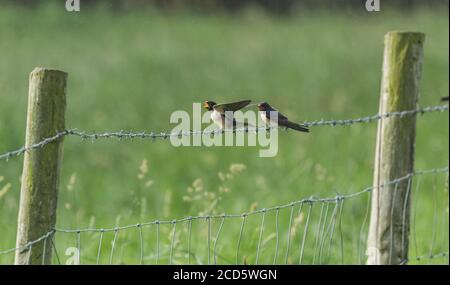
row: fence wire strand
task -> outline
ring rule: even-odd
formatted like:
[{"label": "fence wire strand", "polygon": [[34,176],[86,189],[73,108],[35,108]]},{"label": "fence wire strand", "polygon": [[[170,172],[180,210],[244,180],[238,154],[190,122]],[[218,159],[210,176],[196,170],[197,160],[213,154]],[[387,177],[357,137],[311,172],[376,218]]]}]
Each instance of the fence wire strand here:
[{"label": "fence wire strand", "polygon": [[299,256],[299,265],[303,264],[302,263],[304,251],[305,245],[306,240],[308,232],[310,219],[312,210],[313,209],[313,205],[310,201],[309,206],[309,208],[306,222],[302,240],[301,245]]},{"label": "fence wire strand", "polygon": [[295,205],[292,205],[290,213],[289,225],[287,235],[287,246],[285,258],[285,263],[287,266],[288,262],[289,254],[291,239],[292,223],[294,211]]},{"label": "fence wire strand", "polygon": [[265,220],[266,215],[266,211],[264,211],[262,215],[262,220],[261,220],[259,236],[258,241],[257,250],[256,255],[255,264],[258,265],[260,252],[261,247],[261,243],[264,230]]},{"label": "fence wire strand", "polygon": [[99,262],[101,253],[101,251],[103,240],[104,231],[102,231],[100,232],[99,243],[97,255],[96,263],[98,266]]},{"label": "fence wire strand", "polygon": [[225,217],[222,217],[221,222],[218,229],[217,234],[214,241],[213,249],[213,253],[214,265],[218,264],[217,263],[217,253],[216,249],[219,238],[221,232],[225,221]]},{"label": "fence wire strand", "polygon": [[280,207],[276,207],[275,227],[276,231],[276,241],[275,252],[273,262],[273,264],[276,264],[276,260],[278,255],[279,237],[279,233],[278,224],[279,213]]},{"label": "fence wire strand", "polygon": [[[321,229],[323,217],[323,215],[325,204],[323,204],[322,203],[319,217],[319,221],[317,227],[316,238],[314,244],[314,250],[312,262],[313,266],[315,263],[316,255],[319,244],[319,238],[321,235]],[[326,205],[328,205],[327,203]]]}]

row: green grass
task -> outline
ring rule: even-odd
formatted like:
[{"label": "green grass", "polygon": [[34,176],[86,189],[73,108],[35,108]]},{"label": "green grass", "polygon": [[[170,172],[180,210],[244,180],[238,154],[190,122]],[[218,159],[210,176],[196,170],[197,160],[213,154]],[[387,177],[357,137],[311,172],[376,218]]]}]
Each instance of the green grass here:
[{"label": "green grass", "polygon": [[[166,14],[151,10],[129,11],[120,14],[101,7],[68,14],[59,6],[50,5],[32,11],[6,6],[0,12],[0,154],[23,145],[29,72],[36,66],[57,68],[69,72],[66,127],[89,131],[170,131],[169,116],[175,110],[192,110],[192,103],[208,99],[223,102],[248,98],[256,102],[267,100],[293,120],[340,119],[377,114],[384,33],[391,30],[421,31],[426,34],[422,87],[420,106],[439,105],[439,97],[448,95],[449,58],[448,53],[448,12],[435,10],[385,11],[379,13],[351,12],[302,12],[292,18],[273,18],[253,9],[234,16],[221,14],[197,15],[181,12]],[[65,141],[57,223],[58,228],[107,228],[158,220],[170,220],[206,212],[234,214],[288,203],[312,196],[329,197],[358,191],[372,184],[376,123],[347,127],[315,127],[309,135],[286,131],[280,134],[278,155],[273,158],[259,158],[256,147],[235,148],[173,147],[166,141],[131,141],[99,140],[93,143],[69,136]],[[448,191],[444,188],[445,175],[423,177],[414,199],[416,218],[414,239],[411,243],[411,256],[448,250]],[[417,120],[416,170],[447,166],[449,150],[448,112],[441,114],[427,114]],[[0,199],[0,250],[14,247],[22,157],[0,162],[0,189],[9,183],[11,188]],[[356,263],[365,252],[357,250],[361,240],[365,242],[366,225],[360,238],[368,197],[364,195],[344,203],[341,228],[345,263]],[[138,229],[118,232],[112,263],[137,263],[140,254]],[[217,245],[219,263],[234,263],[241,219],[226,219]],[[261,215],[247,217],[240,246],[239,262],[254,263],[261,219]],[[200,220],[192,223],[192,263],[207,263],[208,221]],[[272,263],[276,246],[275,212],[267,214],[259,263]],[[312,263],[321,207],[318,203],[313,209],[303,263]],[[96,262],[99,233],[82,233],[81,238],[82,262]],[[177,224],[174,263],[187,262],[188,231],[185,223]],[[156,250],[156,225],[143,228],[145,264],[155,264]],[[279,245],[277,263],[284,263],[290,210],[286,208],[279,213]],[[296,225],[288,262],[297,263],[307,210],[306,205]],[[160,263],[168,262],[172,225],[160,225]],[[76,245],[77,234],[58,234],[56,240],[59,256],[65,262],[64,248]],[[329,257],[322,262],[340,263],[340,231],[336,228]],[[109,263],[113,233],[104,233],[101,263]],[[188,189],[197,179],[196,186],[202,189],[195,193],[215,193],[187,203]],[[229,173],[231,164],[244,164],[246,169],[222,181],[217,173]],[[213,241],[220,223],[220,219],[211,221]],[[13,255],[2,255],[0,264],[13,262]],[[447,257],[420,263],[448,263]],[[327,257],[328,237],[322,248]],[[219,192],[219,187],[226,187],[230,192]],[[328,220],[335,205],[330,204]],[[140,167],[145,158],[148,168]],[[210,209],[218,195],[221,199]]]}]

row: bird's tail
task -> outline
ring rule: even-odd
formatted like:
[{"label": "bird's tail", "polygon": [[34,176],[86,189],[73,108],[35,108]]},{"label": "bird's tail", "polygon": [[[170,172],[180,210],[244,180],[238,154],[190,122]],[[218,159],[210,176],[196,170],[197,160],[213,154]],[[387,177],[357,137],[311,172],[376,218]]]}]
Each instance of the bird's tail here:
[{"label": "bird's tail", "polygon": [[441,100],[443,102],[448,102],[449,100],[449,96],[445,96],[447,97],[442,97]]},{"label": "bird's tail", "polygon": [[299,131],[304,132],[309,132],[309,128],[305,126],[287,120],[285,121],[279,122],[279,126],[280,125]]}]

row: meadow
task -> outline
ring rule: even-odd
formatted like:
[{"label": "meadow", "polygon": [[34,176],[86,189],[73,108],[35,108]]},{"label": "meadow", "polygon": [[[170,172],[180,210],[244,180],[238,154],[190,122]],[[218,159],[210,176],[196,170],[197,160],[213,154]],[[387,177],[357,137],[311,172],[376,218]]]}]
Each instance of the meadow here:
[{"label": "meadow", "polygon": [[[421,31],[426,34],[420,106],[438,105],[440,97],[448,95],[449,57],[448,11],[441,10],[383,11],[377,14],[358,11],[300,11],[291,17],[274,17],[254,8],[234,15],[218,13],[205,14],[183,11],[171,13],[148,9],[117,12],[102,6],[75,13],[67,13],[62,6],[53,4],[30,10],[11,6],[0,8],[0,153],[19,148],[24,143],[29,71],[38,66],[57,68],[69,73],[67,97],[66,127],[87,131],[168,131],[174,126],[169,123],[170,114],[176,110],[192,111],[192,103],[207,100],[225,102],[246,99],[269,102],[294,121],[354,118],[376,114],[378,108],[384,33],[393,30]],[[310,197],[328,197],[360,191],[372,184],[376,123],[333,127],[314,127],[308,135],[291,131],[280,133],[278,155],[272,158],[259,158],[257,147],[174,147],[165,140],[110,140],[84,141],[74,136],[65,139],[57,221],[57,227],[64,229],[91,228],[108,228],[159,220],[170,220],[202,214],[237,214],[284,204]],[[414,240],[411,244],[411,256],[448,251],[448,175],[423,176],[413,199],[415,221]],[[322,263],[356,263],[364,261],[365,225],[368,196],[364,195],[344,203],[339,231]],[[449,150],[448,112],[427,114],[418,117],[415,168],[419,170],[448,166]],[[160,225],[160,263],[168,263],[172,243],[173,263],[186,263],[189,254],[193,263],[207,264],[208,220],[198,220],[192,223],[191,251],[187,249],[188,235],[187,223],[178,224],[174,240],[172,225]],[[0,250],[14,247],[19,199],[22,156],[0,162]],[[241,218],[226,219],[217,245],[218,263],[235,263],[237,242],[241,239],[239,263],[254,263],[260,230],[261,215],[249,216],[240,238]],[[267,214],[259,263],[273,263],[275,248],[279,248],[275,263],[285,263],[290,207],[279,211],[279,247],[274,213]],[[112,263],[129,264],[138,262],[140,251],[139,234],[136,229],[118,232]],[[294,213],[291,251],[287,255],[287,263],[297,263],[302,232],[306,222],[307,206],[299,212],[296,207]],[[81,233],[82,263],[96,263],[99,233]],[[156,226],[143,227],[144,264],[156,264]],[[65,261],[64,248],[77,245],[77,234],[61,234],[56,235],[56,245],[61,263]],[[114,233],[104,233],[100,263],[108,263]],[[304,263],[313,263],[317,241],[312,235],[306,242]],[[312,211],[310,234],[319,232],[319,206]],[[214,238],[220,225],[220,219],[212,220],[210,229]],[[0,255],[0,264],[13,263],[13,255]],[[448,258],[436,258],[419,263],[448,263]],[[330,220],[334,205],[329,205]]]}]

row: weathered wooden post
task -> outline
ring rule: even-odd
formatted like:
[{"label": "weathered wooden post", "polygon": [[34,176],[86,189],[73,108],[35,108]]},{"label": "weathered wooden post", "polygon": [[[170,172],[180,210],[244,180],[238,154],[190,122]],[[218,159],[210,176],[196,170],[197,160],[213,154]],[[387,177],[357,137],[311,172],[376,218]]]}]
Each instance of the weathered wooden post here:
[{"label": "weathered wooden post", "polygon": [[[374,177],[371,210],[371,217],[369,231],[367,253],[368,257],[367,264],[400,264],[407,260],[408,252],[409,220],[411,194],[408,188],[412,184],[406,179],[398,183],[386,185],[389,181],[405,176],[414,171],[415,128],[416,116],[383,118],[379,121],[378,126],[375,158]],[[385,35],[379,114],[391,112],[409,110],[417,108],[419,94],[425,34],[412,32],[390,32]]]},{"label": "weathered wooden post", "polygon": [[[62,138],[43,146],[25,153],[22,176],[16,247],[23,247],[29,242],[37,239],[49,232],[55,225],[60,168],[62,157]],[[30,73],[29,84],[28,107],[25,146],[29,146],[46,138],[54,136],[58,132],[65,131],[66,84],[67,80],[67,73],[57,70],[42,68],[36,68]],[[51,264],[52,247],[48,238],[16,252],[14,264]]]}]

